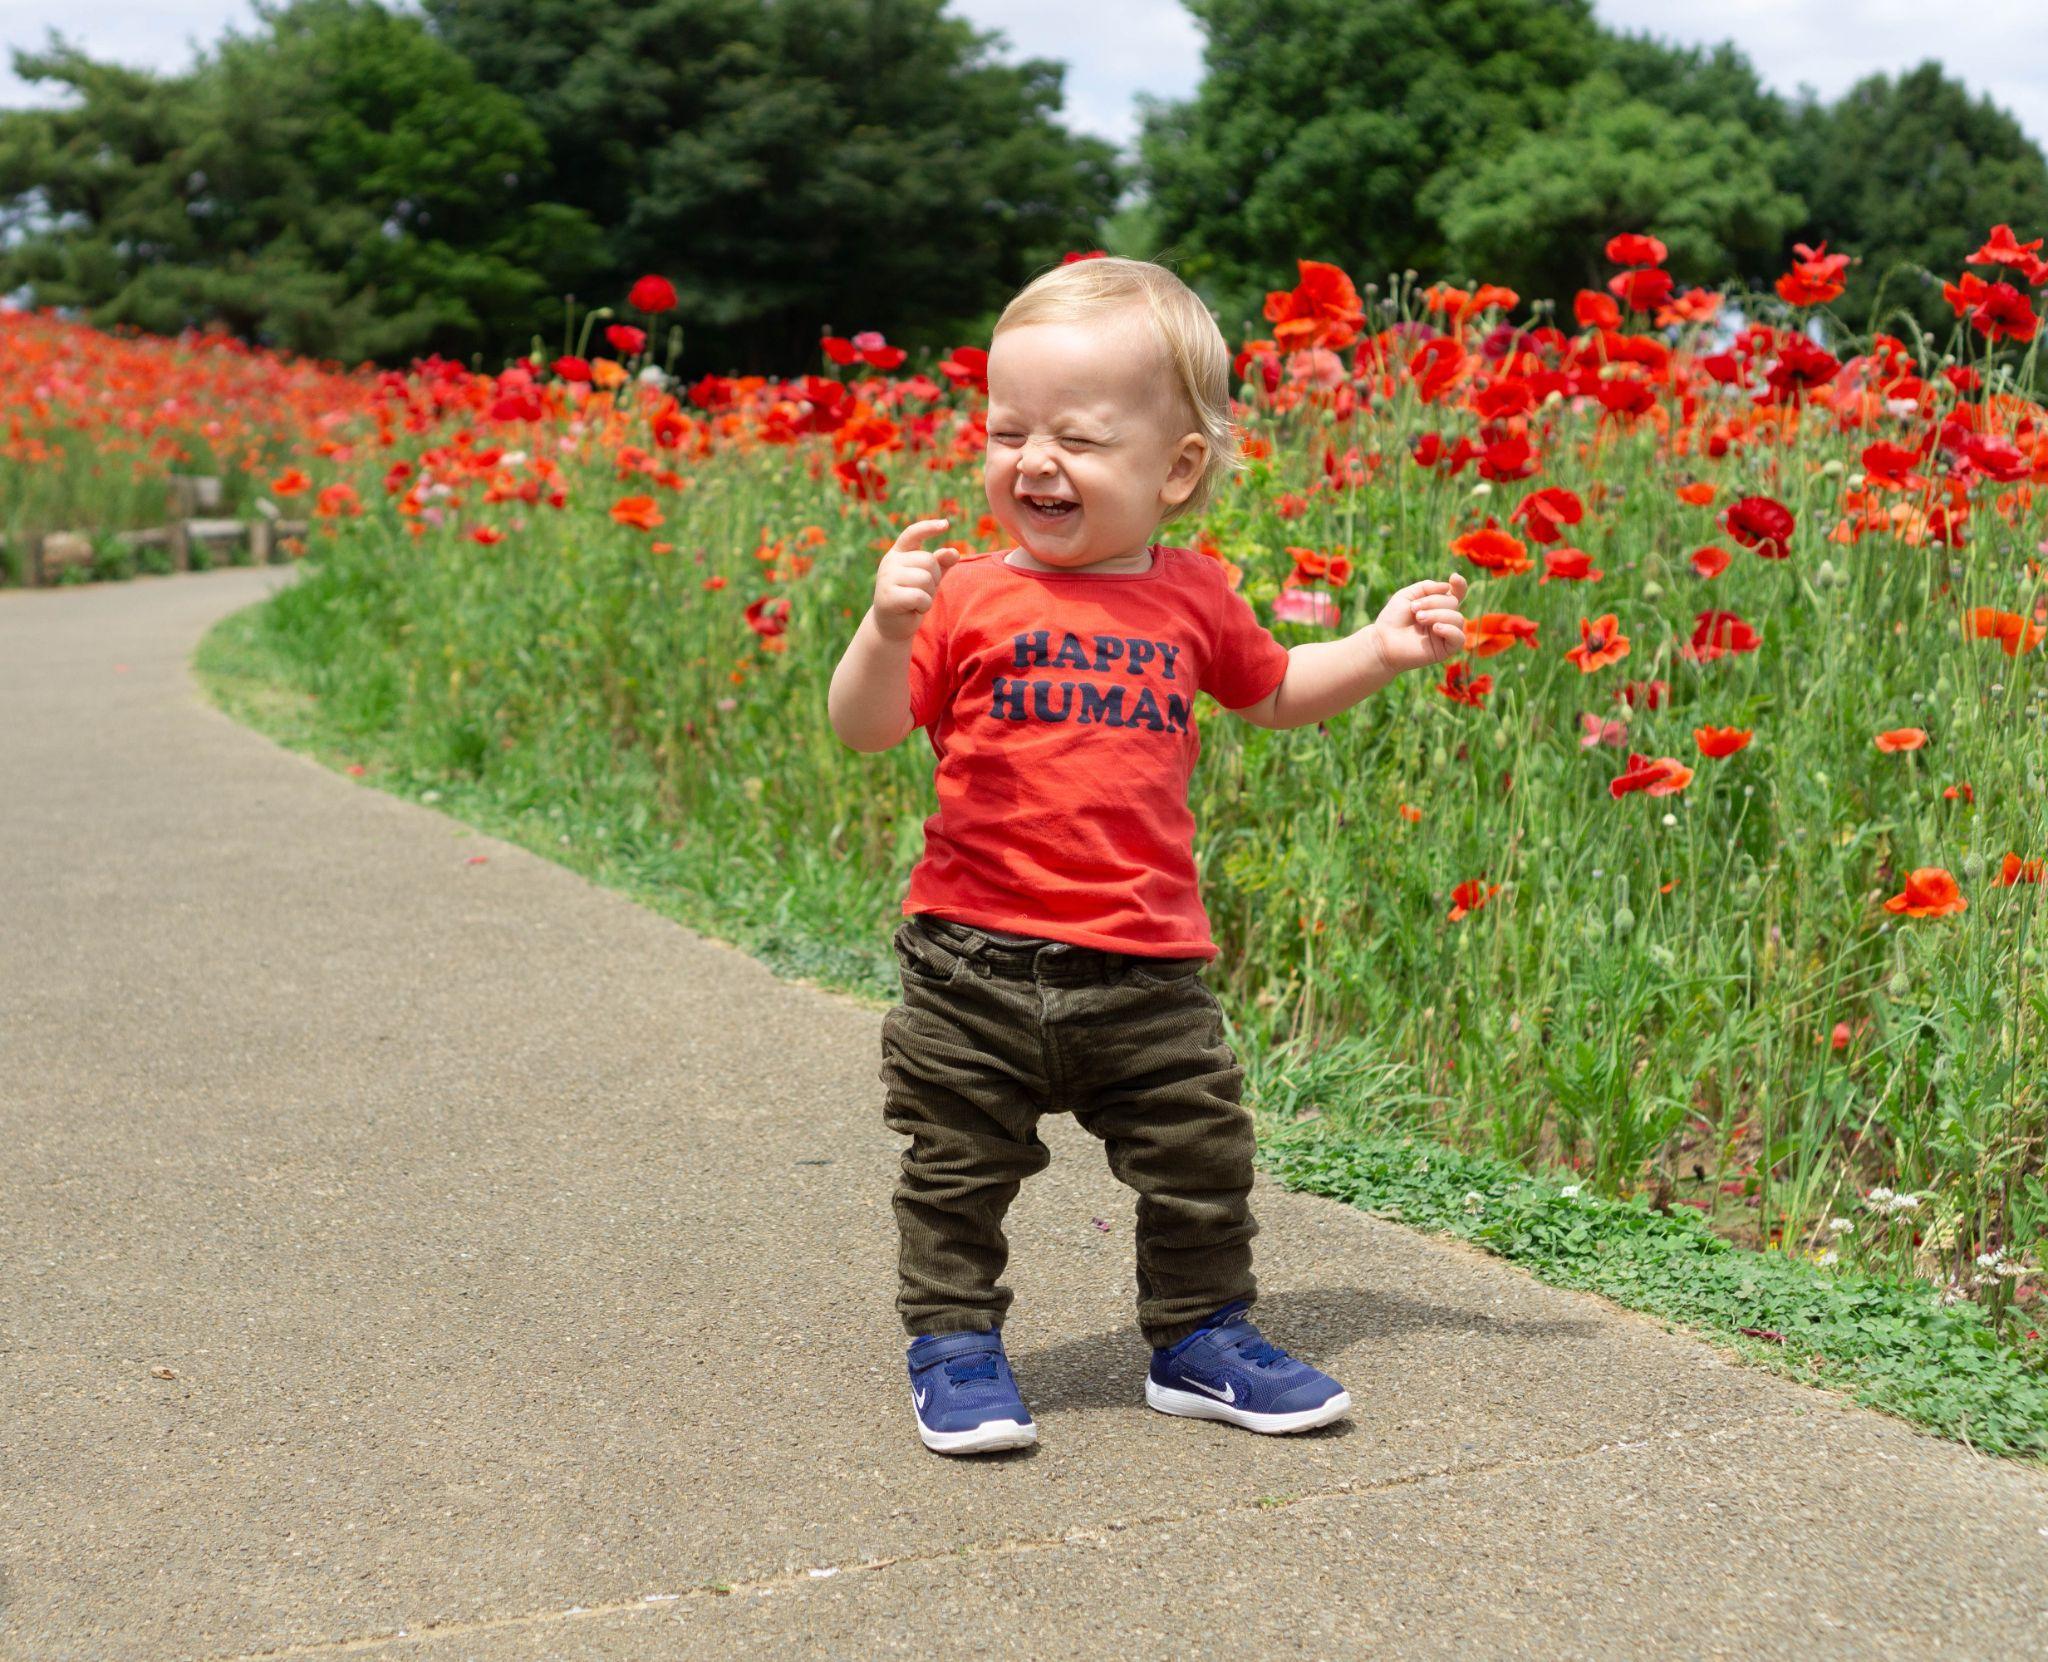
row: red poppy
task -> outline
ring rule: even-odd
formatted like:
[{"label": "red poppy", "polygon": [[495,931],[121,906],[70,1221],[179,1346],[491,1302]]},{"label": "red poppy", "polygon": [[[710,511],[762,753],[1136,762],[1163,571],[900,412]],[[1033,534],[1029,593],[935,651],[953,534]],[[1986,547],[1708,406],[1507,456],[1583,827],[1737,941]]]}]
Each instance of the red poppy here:
[{"label": "red poppy", "polygon": [[1565,656],[1579,667],[1582,673],[1589,673],[1627,657],[1631,649],[1629,638],[1619,633],[1617,615],[1610,613],[1591,622],[1581,617],[1579,624],[1582,644],[1568,650]]},{"label": "red poppy", "polygon": [[1966,258],[1965,264],[1996,264],[2020,271],[2030,284],[2039,285],[2048,273],[2048,266],[2037,255],[2045,242],[2041,237],[2024,244],[2018,243],[2009,225],[1995,225],[1988,239],[1977,251]]},{"label": "red poppy", "polygon": [[1624,233],[1612,236],[1605,248],[1606,259],[1614,263],[1631,266],[1660,266],[1667,257],[1668,249],[1660,240],[1647,234]]},{"label": "red poppy", "polygon": [[1274,324],[1274,339],[1283,352],[1322,346],[1337,351],[1353,343],[1365,317],[1362,304],[1349,276],[1334,264],[1297,259],[1300,281],[1294,290],[1268,292],[1263,315]]},{"label": "red poppy", "polygon": [[1710,610],[1697,614],[1695,627],[1689,643],[1682,651],[1682,656],[1701,662],[1710,661],[1726,653],[1756,652],[1760,646],[1760,634],[1732,611]]},{"label": "red poppy", "polygon": [[1789,272],[1777,278],[1776,289],[1781,298],[1795,306],[1826,303],[1838,298],[1845,289],[1840,277],[1851,262],[1850,255],[1827,255],[1824,240],[1817,250],[1801,243],[1793,246],[1798,257]]},{"label": "red poppy", "polygon": [[644,330],[628,325],[615,324],[607,326],[604,332],[607,342],[621,355],[630,356],[642,350],[647,338]]},{"label": "red poppy", "polygon": [[1627,270],[1609,279],[1608,290],[1635,311],[1649,311],[1666,303],[1670,298],[1674,282],[1670,273],[1659,268],[1652,267]]},{"label": "red poppy", "polygon": [[1653,679],[1647,682],[1627,681],[1614,691],[1615,701],[1628,704],[1632,708],[1646,708],[1655,711],[1668,701],[1670,691],[1669,684],[1660,679]]},{"label": "red poppy", "polygon": [[1733,558],[1725,551],[1713,546],[1704,546],[1694,551],[1689,558],[1691,565],[1699,576],[1710,580],[1726,570]]},{"label": "red poppy", "polygon": [[1710,758],[1723,758],[1746,747],[1751,741],[1753,730],[1736,728],[1732,726],[1700,726],[1693,729],[1693,735],[1701,753]]},{"label": "red poppy", "polygon": [[1457,922],[1484,905],[1500,888],[1499,884],[1485,884],[1479,879],[1468,879],[1456,885],[1452,892],[1453,905],[1448,915],[1450,921]]},{"label": "red poppy", "polygon": [[1615,800],[1630,792],[1641,791],[1652,796],[1663,796],[1675,793],[1689,783],[1693,775],[1691,768],[1670,757],[1653,758],[1631,751],[1627,771],[1609,783],[1611,795]]},{"label": "red poppy", "polygon": [[1915,917],[1937,917],[1961,912],[1967,908],[1967,902],[1961,895],[1952,874],[1940,867],[1924,867],[1911,870],[1902,893],[1884,900],[1884,906],[1889,911]]},{"label": "red poppy", "polygon": [[676,306],[678,297],[674,285],[665,278],[655,275],[646,275],[636,281],[629,292],[628,304],[638,310],[649,313],[658,313],[670,310]]},{"label": "red poppy", "polygon": [[764,596],[748,604],[743,611],[744,622],[765,640],[785,634],[792,603],[785,597]]},{"label": "red poppy", "polygon": [[1481,675],[1468,681],[1469,667],[1461,660],[1454,660],[1446,664],[1445,680],[1435,689],[1450,699],[1476,708],[1482,706],[1493,685],[1493,676]]},{"label": "red poppy", "polygon": [[587,383],[591,380],[591,367],[587,361],[578,356],[561,356],[554,360],[552,367],[556,375],[565,381]]},{"label": "red poppy", "polygon": [[1551,545],[1562,539],[1563,527],[1579,524],[1584,517],[1584,507],[1579,497],[1568,489],[1553,486],[1536,490],[1518,504],[1510,515],[1510,523],[1521,523],[1530,539],[1538,544]]},{"label": "red poppy", "polygon": [[1532,649],[1537,647],[1538,626],[1533,620],[1510,613],[1490,612],[1465,621],[1465,648],[1476,656],[1485,657],[1500,653],[1518,642]]},{"label": "red poppy", "polygon": [[1992,886],[2010,886],[2018,884],[2035,884],[2043,881],[2044,863],[2043,858],[2022,859],[2017,853],[2007,852],[2003,858],[2000,874],[1991,879]]},{"label": "red poppy", "polygon": [[1925,746],[1929,737],[1925,730],[1917,727],[1906,727],[1881,732],[1876,735],[1874,741],[1876,748],[1887,753],[1917,750]]},{"label": "red poppy", "polygon": [[1584,551],[1574,547],[1565,546],[1546,552],[1544,556],[1545,569],[1538,579],[1538,587],[1553,579],[1571,581],[1598,581],[1604,576],[1604,572],[1591,566],[1591,556]]},{"label": "red poppy", "polygon": [[2025,296],[2005,282],[1986,283],[1971,273],[1964,273],[1960,285],[1942,284],[1942,292],[1958,317],[1967,317],[1972,327],[1991,341],[2007,338],[2023,342],[2032,340],[2038,328],[2038,319]]},{"label": "red poppy", "polygon": [[988,353],[983,349],[972,347],[960,347],[952,350],[938,364],[939,370],[957,387],[974,389],[983,393],[987,393],[987,375]]},{"label": "red poppy", "polygon": [[1678,487],[1675,493],[1680,501],[1691,506],[1706,506],[1712,502],[1716,494],[1716,487],[1709,482],[1695,481]]},{"label": "red poppy", "polygon": [[1766,558],[1786,558],[1789,552],[1787,543],[1795,528],[1795,515],[1782,504],[1769,497],[1753,496],[1743,498],[1724,509],[1717,522],[1738,542]]},{"label": "red poppy", "polygon": [[1525,546],[1519,539],[1500,529],[1490,519],[1486,526],[1455,538],[1450,545],[1453,552],[1471,561],[1482,569],[1501,575],[1518,575],[1533,568]]},{"label": "red poppy", "polygon": [[1590,290],[1579,290],[1574,302],[1574,317],[1583,329],[1613,329],[1619,326],[1621,314],[1615,298]]},{"label": "red poppy", "polygon": [[1082,261],[1108,257],[1106,252],[1100,249],[1080,252],[1070,251],[1063,254],[1062,264],[1070,264]]}]

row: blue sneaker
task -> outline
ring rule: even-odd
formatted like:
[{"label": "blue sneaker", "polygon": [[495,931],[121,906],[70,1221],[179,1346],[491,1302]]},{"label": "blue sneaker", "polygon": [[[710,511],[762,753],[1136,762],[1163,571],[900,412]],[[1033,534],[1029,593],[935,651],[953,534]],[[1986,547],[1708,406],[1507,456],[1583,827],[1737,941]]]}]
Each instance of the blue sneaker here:
[{"label": "blue sneaker", "polygon": [[911,1392],[921,1437],[927,1448],[952,1455],[1022,1447],[1036,1441],[1036,1427],[1023,1403],[1003,1349],[999,1331],[924,1336],[913,1341],[906,1350]]},{"label": "blue sneaker", "polygon": [[1265,1434],[1289,1433],[1323,1425],[1343,1415],[1351,1405],[1348,1393],[1333,1379],[1265,1340],[1246,1314],[1248,1301],[1236,1301],[1217,1311],[1208,1324],[1170,1348],[1155,1350],[1146,1381],[1146,1401],[1152,1408],[1170,1414],[1223,1421]]}]

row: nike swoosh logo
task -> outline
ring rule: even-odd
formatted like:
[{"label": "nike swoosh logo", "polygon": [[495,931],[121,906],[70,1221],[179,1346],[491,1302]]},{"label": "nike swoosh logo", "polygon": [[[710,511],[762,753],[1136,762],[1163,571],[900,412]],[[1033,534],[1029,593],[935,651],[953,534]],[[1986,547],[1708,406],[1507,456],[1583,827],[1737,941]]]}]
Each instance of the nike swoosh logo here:
[{"label": "nike swoosh logo", "polygon": [[1234,1403],[1235,1397],[1234,1386],[1228,1384],[1220,1389],[1191,1378],[1185,1378],[1183,1382],[1218,1398],[1227,1403]]},{"label": "nike swoosh logo", "polygon": [[928,1390],[919,1390],[915,1395],[915,1404],[917,1408],[921,1410],[927,1400]]}]

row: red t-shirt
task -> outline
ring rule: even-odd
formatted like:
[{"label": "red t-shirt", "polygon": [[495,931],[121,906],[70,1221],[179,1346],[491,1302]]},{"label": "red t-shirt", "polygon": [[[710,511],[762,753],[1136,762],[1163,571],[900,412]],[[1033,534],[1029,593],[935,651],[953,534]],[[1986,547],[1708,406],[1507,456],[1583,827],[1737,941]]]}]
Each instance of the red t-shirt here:
[{"label": "red t-shirt", "polygon": [[1153,545],[1151,570],[1139,573],[1041,572],[1008,564],[1003,554],[969,554],[949,569],[913,640],[909,687],[913,720],[928,730],[936,758],[937,813],[925,821],[925,854],[912,872],[902,912],[1116,951],[1164,957],[1218,956],[1198,890],[1188,785],[1201,747],[1193,707],[1198,689],[1232,710],[1259,702],[1283,680],[1290,656],[1227,582],[1221,562],[1185,548]]}]

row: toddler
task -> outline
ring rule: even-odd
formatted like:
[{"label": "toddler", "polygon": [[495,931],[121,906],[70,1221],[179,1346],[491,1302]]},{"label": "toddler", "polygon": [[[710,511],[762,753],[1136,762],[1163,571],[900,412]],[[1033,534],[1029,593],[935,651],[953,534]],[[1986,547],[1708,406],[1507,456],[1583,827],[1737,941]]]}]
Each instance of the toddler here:
[{"label": "toddler", "polygon": [[1276,1434],[1332,1422],[1351,1405],[1338,1382],[1263,1338],[1251,1321],[1253,1130],[1220,1006],[1202,975],[1217,953],[1198,892],[1187,789],[1199,751],[1196,692],[1266,728],[1299,728],[1348,708],[1398,675],[1463,650],[1462,577],[1415,583],[1393,595],[1374,623],[1345,639],[1286,648],[1262,626],[1215,559],[1152,540],[1160,524],[1201,510],[1241,460],[1230,417],[1228,348],[1209,312],[1177,277],[1157,264],[1099,256],[1048,270],[1014,298],[998,320],[989,352],[985,495],[1013,547],[999,555],[924,548],[948,520],[910,523],[879,563],[872,601],[831,681],[833,730],[856,751],[882,751],[925,727],[936,756],[936,802],[894,939],[904,998],[882,1022],[884,1123],[909,1139],[894,1197],[911,1398],[924,1445],[951,1454],[1017,1447],[1036,1440],[999,1334],[1010,1304],[1003,1218],[1023,1179],[1049,1163],[1037,1120],[1063,1110],[1103,1141],[1111,1171],[1136,1192],[1136,1319],[1153,1353],[1144,1393],[1151,1408]]}]

